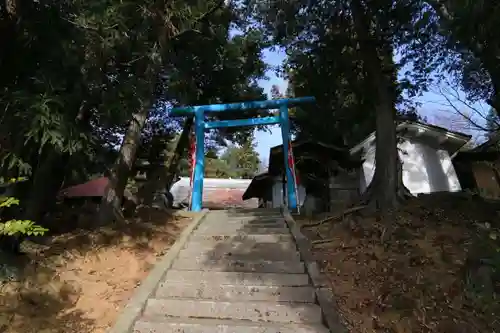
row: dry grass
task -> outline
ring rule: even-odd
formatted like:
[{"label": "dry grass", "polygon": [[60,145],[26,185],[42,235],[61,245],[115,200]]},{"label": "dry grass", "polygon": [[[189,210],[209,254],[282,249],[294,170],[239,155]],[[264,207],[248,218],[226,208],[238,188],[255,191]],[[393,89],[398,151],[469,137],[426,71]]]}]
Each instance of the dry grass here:
[{"label": "dry grass", "polygon": [[374,218],[358,218],[345,223],[337,223],[322,226],[318,229],[303,229],[310,239],[315,240],[331,238],[331,242],[315,246],[314,252],[331,284],[341,316],[351,333],[391,332],[398,333],[423,332],[455,333],[500,332],[500,244],[496,238],[500,225],[497,212],[498,204],[489,204],[480,199],[464,195],[440,194],[425,196],[411,201],[388,221],[379,221]]},{"label": "dry grass", "polygon": [[117,224],[111,227],[102,227],[92,231],[80,230],[49,238],[43,245],[31,244],[27,257],[17,263],[22,272],[18,281],[0,285],[0,332],[5,333],[104,333],[114,322],[120,310],[131,296],[136,286],[144,279],[159,257],[164,254],[175,241],[182,229],[188,225],[191,219],[172,216],[158,211],[142,211],[138,216],[125,223]]}]

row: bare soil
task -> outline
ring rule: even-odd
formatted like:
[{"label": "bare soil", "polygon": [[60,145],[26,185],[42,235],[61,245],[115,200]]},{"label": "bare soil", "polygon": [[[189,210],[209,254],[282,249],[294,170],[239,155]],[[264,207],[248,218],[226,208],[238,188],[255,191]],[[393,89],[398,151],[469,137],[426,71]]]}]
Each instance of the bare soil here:
[{"label": "bare soil", "polygon": [[17,260],[16,265],[20,272],[16,281],[0,284],[0,333],[104,333],[114,322],[121,309],[132,295],[134,290],[146,276],[155,263],[169,248],[175,241],[180,233],[190,222],[191,218],[170,215],[159,211],[143,210],[135,217],[111,227],[103,227],[93,230],[79,230],[45,239],[42,245],[29,242],[23,243],[23,248],[27,253],[22,260]]},{"label": "bare soil", "polygon": [[[303,228],[303,232],[314,242],[314,252],[331,284],[340,316],[351,333],[389,332],[394,333],[426,332],[455,333],[500,332],[500,227],[498,203],[488,203],[479,198],[464,194],[434,194],[412,199],[401,210],[384,220],[373,217],[357,217],[331,223],[315,228]],[[302,224],[313,222],[302,220]]]}]

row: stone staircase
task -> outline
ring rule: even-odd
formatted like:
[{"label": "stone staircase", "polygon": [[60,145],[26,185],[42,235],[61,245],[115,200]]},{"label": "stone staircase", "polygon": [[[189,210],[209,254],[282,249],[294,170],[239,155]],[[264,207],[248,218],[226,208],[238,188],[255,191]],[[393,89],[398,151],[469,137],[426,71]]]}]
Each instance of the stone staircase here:
[{"label": "stone staircase", "polygon": [[139,317],[133,325],[133,333],[171,333],[175,332],[198,333],[323,333],[330,332],[323,323],[321,308],[316,303],[316,296],[293,238],[284,221],[277,211],[211,211],[192,233],[158,286],[146,302]]}]

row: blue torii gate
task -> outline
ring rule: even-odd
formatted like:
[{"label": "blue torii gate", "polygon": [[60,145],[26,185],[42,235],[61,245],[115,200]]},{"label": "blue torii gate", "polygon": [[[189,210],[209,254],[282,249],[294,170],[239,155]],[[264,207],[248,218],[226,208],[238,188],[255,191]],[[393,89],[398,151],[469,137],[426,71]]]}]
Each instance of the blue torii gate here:
[{"label": "blue torii gate", "polygon": [[[227,104],[216,104],[173,108],[170,113],[175,116],[195,115],[195,131],[196,145],[195,162],[191,206],[191,211],[201,211],[202,207],[203,186],[204,172],[204,133],[206,129],[211,129],[225,127],[249,126],[262,125],[280,124],[282,133],[284,161],[286,173],[286,178],[288,199],[287,202],[290,209],[297,209],[297,200],[294,182],[292,180],[294,176],[288,162],[288,144],[290,137],[290,130],[288,109],[296,104],[309,103],[316,101],[314,97],[303,97],[297,98],[244,102]],[[219,121],[205,122],[204,113],[252,110],[256,109],[279,109],[279,116]]]}]

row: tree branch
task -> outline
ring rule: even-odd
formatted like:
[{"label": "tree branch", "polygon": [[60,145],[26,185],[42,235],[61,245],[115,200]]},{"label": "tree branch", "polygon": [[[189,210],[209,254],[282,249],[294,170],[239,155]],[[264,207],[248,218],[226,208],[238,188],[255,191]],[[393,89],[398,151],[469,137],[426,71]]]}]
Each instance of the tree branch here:
[{"label": "tree branch", "polygon": [[426,2],[430,5],[439,16],[440,18],[444,20],[448,23],[452,23],[450,22],[453,21],[453,17],[450,13],[445,5],[445,4],[438,0],[427,0]]},{"label": "tree branch", "polygon": [[[455,19],[448,9],[443,1],[439,0],[425,0],[434,10],[440,18],[442,20],[448,25],[451,25]],[[479,43],[472,41],[469,43],[467,43],[466,47],[469,48],[476,58],[481,59],[480,55],[483,53],[483,49]],[[463,45],[465,43],[459,42]]]},{"label": "tree branch", "polygon": [[200,22],[206,19],[223,6],[225,2],[224,0],[220,0],[218,3],[209,10],[195,19],[194,20],[191,24],[191,28],[178,32],[171,38],[174,39],[178,39],[184,35],[190,32],[194,32],[199,33],[199,31],[194,29],[194,26]]},{"label": "tree branch", "polygon": [[338,214],[324,219],[320,221],[315,223],[307,224],[302,225],[302,228],[307,228],[320,226],[327,222],[334,220],[343,218],[347,215],[350,214],[355,213],[364,209],[368,207],[366,205],[362,205],[360,206],[355,206],[347,209]]},{"label": "tree branch", "polygon": [[[474,120],[472,116],[468,115],[463,111],[458,108],[455,103],[457,102],[463,105],[474,114],[480,117],[483,121],[488,121],[487,116],[483,114],[480,110],[462,98],[461,98],[459,93],[457,89],[453,88],[449,85],[450,89],[444,89],[440,87],[436,87],[435,92],[443,97],[446,101],[446,103],[437,103],[453,108],[454,112],[472,125],[475,129],[480,130],[486,132],[492,132],[496,129],[490,129],[485,126],[480,124],[478,121]],[[497,126],[500,127],[500,124],[495,121]]]}]

